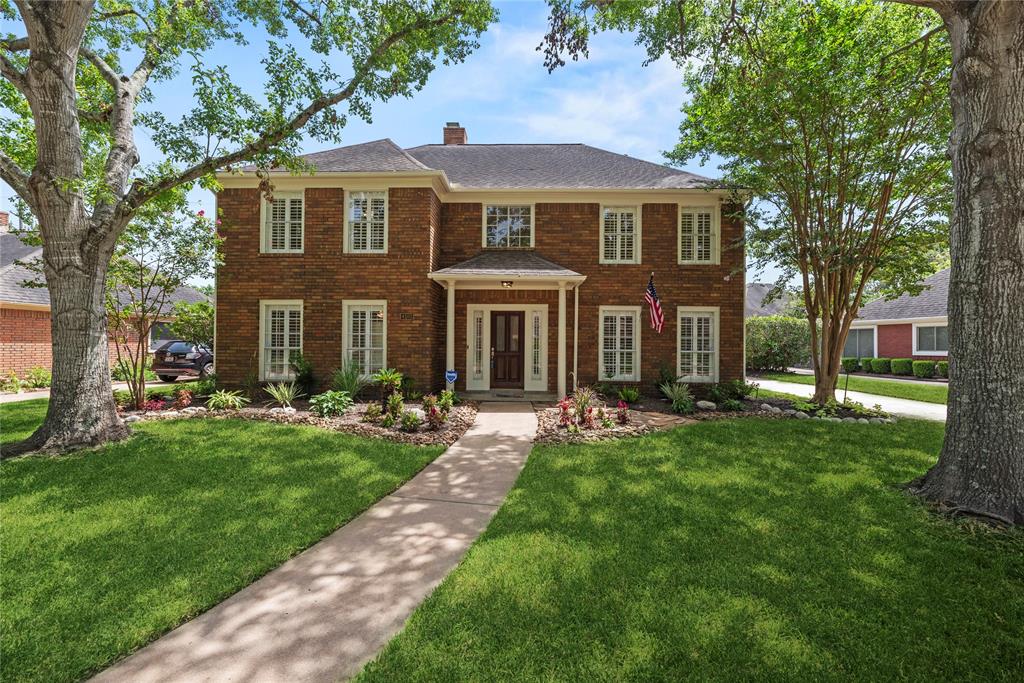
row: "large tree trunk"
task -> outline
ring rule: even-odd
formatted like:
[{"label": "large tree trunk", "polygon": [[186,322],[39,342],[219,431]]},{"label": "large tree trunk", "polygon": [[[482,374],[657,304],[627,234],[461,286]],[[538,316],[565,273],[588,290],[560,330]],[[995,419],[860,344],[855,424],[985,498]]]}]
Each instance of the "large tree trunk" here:
[{"label": "large tree trunk", "polygon": [[1024,523],[1024,1],[957,3],[943,14],[953,49],[952,106],[955,126],[951,141],[956,200],[951,225],[951,272],[949,298],[950,342],[950,387],[945,441],[937,464],[911,487],[926,498],[970,513],[1018,524]]},{"label": "large tree trunk", "polygon": [[27,184],[43,238],[43,264],[50,295],[53,368],[51,398],[44,424],[27,440],[4,451],[5,457],[29,450],[62,451],[126,437],[128,430],[118,417],[110,386],[104,289],[106,271],[118,232],[116,224],[90,219],[86,209],[83,182],[83,155],[77,109],[75,77],[79,46],[92,10],[92,2],[53,2],[27,6],[24,17],[32,47],[26,77],[34,96],[29,100],[36,128],[38,159]]}]

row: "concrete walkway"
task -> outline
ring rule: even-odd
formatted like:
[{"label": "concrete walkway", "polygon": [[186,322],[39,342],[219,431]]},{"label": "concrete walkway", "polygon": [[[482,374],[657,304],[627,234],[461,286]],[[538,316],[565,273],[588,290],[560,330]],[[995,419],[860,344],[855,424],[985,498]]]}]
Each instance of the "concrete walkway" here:
[{"label": "concrete walkway", "polygon": [[[0,394],[0,404],[19,402],[43,398],[49,398],[50,389],[40,389],[38,390],[29,390],[19,393],[8,393]],[[124,382],[112,382],[112,390],[128,390],[128,384]],[[147,388],[161,386],[167,386],[166,384],[157,382],[147,383]]]},{"label": "concrete walkway", "polygon": [[484,528],[514,483],[530,451],[538,424],[530,403],[484,403],[468,432],[407,484],[322,541],[192,621],[186,623],[93,679],[102,682],[191,681],[338,681],[354,676],[401,628],[410,614],[456,564]]},{"label": "concrete walkway", "polygon": [[[869,407],[878,404],[886,411],[895,415],[906,417],[946,422],[946,405],[876,395],[851,390],[846,394],[849,399],[859,402]],[[783,392],[805,397],[813,396],[813,386],[809,385],[777,381],[760,378],[750,378],[750,381],[757,383],[761,387],[772,391]],[[843,396],[842,386],[836,392],[837,399],[841,400]]]},{"label": "concrete walkway", "polygon": [[[852,373],[851,377],[859,377],[869,380],[888,381],[933,386],[948,386],[948,382],[944,381],[920,379],[908,377],[870,374],[862,372]],[[814,376],[813,370],[802,368],[789,368],[788,371],[796,374]],[[845,373],[840,373],[840,380],[842,383]]]}]

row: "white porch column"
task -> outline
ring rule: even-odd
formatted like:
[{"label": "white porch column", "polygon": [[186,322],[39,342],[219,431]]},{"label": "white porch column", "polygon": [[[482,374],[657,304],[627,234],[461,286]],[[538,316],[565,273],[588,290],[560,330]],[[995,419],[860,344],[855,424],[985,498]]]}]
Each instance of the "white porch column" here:
[{"label": "white porch column", "polygon": [[557,364],[557,390],[559,398],[566,395],[566,282],[559,282],[558,307]]},{"label": "white porch column", "polygon": [[[447,281],[447,321],[446,344],[446,364],[445,371],[455,369],[455,314],[456,310],[455,289],[455,281]],[[446,382],[446,387],[448,391],[453,391],[455,387],[454,383]]]}]

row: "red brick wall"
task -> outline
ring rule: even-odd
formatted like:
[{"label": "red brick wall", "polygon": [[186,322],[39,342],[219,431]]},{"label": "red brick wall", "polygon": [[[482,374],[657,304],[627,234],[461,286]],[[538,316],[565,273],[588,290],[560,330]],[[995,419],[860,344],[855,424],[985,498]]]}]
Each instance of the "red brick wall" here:
[{"label": "red brick wall", "polygon": [[900,323],[896,324],[877,324],[877,358],[911,358],[917,360],[946,360],[946,355],[913,355],[913,325],[909,323]]},{"label": "red brick wall", "polygon": [[222,213],[224,264],[217,273],[217,327],[216,360],[218,377],[229,386],[241,383],[250,369],[258,369],[260,299],[303,299],[303,348],[323,386],[341,363],[343,300],[384,299],[388,301],[387,363],[413,378],[420,388],[436,388],[444,379],[437,347],[444,348],[443,312],[436,311],[442,296],[441,287],[427,279],[434,257],[439,202],[430,188],[392,188],[389,192],[389,253],[380,255],[342,253],[344,194],[342,188],[307,188],[306,193],[304,254],[260,254],[259,197],[256,189],[226,189],[218,195],[218,207]]},{"label": "red brick wall", "polygon": [[[24,309],[0,308],[0,373],[5,375],[12,371],[22,377],[32,368],[37,367],[52,368],[51,322],[49,311]],[[109,345],[108,354],[111,368],[118,362],[115,343],[111,341]]]},{"label": "red brick wall", "polygon": [[[304,349],[323,378],[340,363],[342,303],[345,299],[388,299],[388,364],[413,377],[421,388],[438,388],[444,371],[446,298],[443,289],[426,278],[429,272],[463,261],[481,251],[482,205],[478,203],[441,203],[430,188],[389,190],[389,253],[385,255],[342,255],[343,190],[335,188],[306,189],[305,255],[259,254],[259,198],[256,190],[222,190],[217,201],[223,217],[225,263],[218,274],[217,375],[231,385],[242,381],[259,346],[259,299],[304,299]],[[721,265],[681,266],[677,264],[677,204],[644,204],[642,211],[642,265],[599,265],[599,203],[541,203],[535,205],[536,253],[588,277],[580,290],[579,383],[597,382],[598,307],[643,304],[644,288],[653,269],[667,320],[662,335],[653,333],[642,314],[641,377],[646,389],[653,389],[660,364],[676,367],[676,306],[718,306],[720,310],[719,375],[724,380],[743,377],[743,332],[744,258],[741,221],[722,218]],[[557,384],[557,291],[461,291],[457,295],[456,336],[456,366],[460,374],[459,388],[465,388],[466,303],[549,303],[549,382],[552,392]],[[567,373],[572,371],[573,293],[567,292]]]}]

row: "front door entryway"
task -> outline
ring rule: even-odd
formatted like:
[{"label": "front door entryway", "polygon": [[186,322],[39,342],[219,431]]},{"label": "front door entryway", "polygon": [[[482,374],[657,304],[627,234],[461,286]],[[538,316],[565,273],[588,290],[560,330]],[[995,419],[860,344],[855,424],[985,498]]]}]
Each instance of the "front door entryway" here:
[{"label": "front door entryway", "polygon": [[524,311],[491,311],[491,353],[492,367],[491,386],[495,388],[524,388],[524,340],[525,315]]}]

